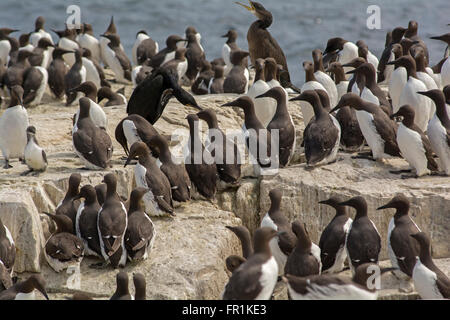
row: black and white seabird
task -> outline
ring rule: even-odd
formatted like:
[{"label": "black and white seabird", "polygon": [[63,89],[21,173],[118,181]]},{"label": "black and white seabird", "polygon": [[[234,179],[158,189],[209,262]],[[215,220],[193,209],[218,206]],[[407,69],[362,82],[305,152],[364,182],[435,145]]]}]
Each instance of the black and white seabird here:
[{"label": "black and white seabird", "polygon": [[[0,218],[0,262],[10,276],[12,273],[15,260],[16,253],[16,249],[14,241],[11,234],[9,230]],[[0,287],[1,289],[1,282]]]},{"label": "black and white seabird", "polygon": [[306,101],[313,106],[315,117],[309,122],[304,131],[303,136],[307,166],[315,166],[329,163],[335,161],[336,159],[340,143],[341,129],[337,120],[325,110],[316,91],[310,90],[301,92],[303,93],[290,101],[301,100]]},{"label": "black and white seabird", "polygon": [[320,201],[318,202],[335,208],[336,214],[323,231],[319,241],[319,247],[321,251],[322,273],[338,273],[344,269],[344,264],[347,257],[347,253],[345,249],[345,242],[350,226],[353,221],[348,215],[345,207],[340,205],[339,206],[340,200],[337,196],[333,196],[326,200]]},{"label": "black and white seabird", "polygon": [[92,54],[90,50],[86,48],[83,48],[82,61],[83,65],[86,70],[86,81],[90,81],[94,83],[96,87],[96,89],[101,87],[103,85],[110,86],[109,82],[105,79],[105,75],[103,69],[99,64],[92,56]]},{"label": "black and white seabird", "polygon": [[29,63],[28,58],[35,54],[28,51],[23,50],[19,51],[17,61],[8,67],[5,74],[4,73],[3,82],[10,90],[13,86],[18,85],[23,86],[24,81],[26,72],[31,65]]},{"label": "black and white seabird", "polygon": [[[431,101],[418,93],[420,91],[427,91],[426,85],[418,79],[416,71],[416,63],[413,57],[409,55],[405,55],[389,63],[397,66],[401,66],[405,68],[407,72],[407,81],[401,92],[398,107],[408,104],[414,109],[415,113],[414,123],[424,132],[427,130],[427,126],[430,119],[432,117],[433,105]],[[394,112],[399,111],[394,109]]]},{"label": "black and white seabird", "polygon": [[33,56],[29,57],[29,61],[32,66],[39,66],[44,68],[47,69],[51,60],[51,56],[52,50],[49,48],[53,48],[54,46],[53,42],[48,39],[44,37],[39,40],[38,45],[33,51]]},{"label": "black and white seabird", "polygon": [[420,250],[413,271],[413,276],[414,286],[422,299],[450,299],[450,279],[435,265],[431,256],[431,241],[428,235],[422,232],[410,235],[420,244]]},{"label": "black and white seabird", "polygon": [[418,47],[417,49],[416,47],[414,58],[416,62],[416,71],[418,79],[422,81],[426,86],[428,90],[439,89],[440,86],[433,77],[434,74],[429,74],[427,70],[428,64],[427,60],[426,59],[424,50],[420,47]]},{"label": "black and white seabird", "polygon": [[73,230],[75,230],[75,224],[77,211],[80,205],[80,201],[76,199],[79,193],[79,188],[81,181],[81,175],[78,173],[72,173],[68,180],[68,186],[67,191],[64,197],[58,204],[55,210],[55,215],[65,215],[69,217],[73,222],[73,226],[74,226]]},{"label": "black and white seabird", "polygon": [[116,276],[116,290],[112,296],[111,296],[110,300],[134,300],[134,298],[129,291],[129,280],[128,275],[125,271],[120,271]]},{"label": "black and white seabird", "polygon": [[24,89],[20,86],[16,85],[11,88],[11,98],[9,106],[3,113],[0,118],[0,146],[5,162],[5,164],[3,168],[8,169],[12,167],[9,163],[10,159],[18,158],[23,160],[24,154],[24,150],[27,143],[27,139],[26,130],[29,125],[28,114],[26,110],[23,106],[23,95]]},{"label": "black and white seabird", "polygon": [[321,49],[316,49],[312,51],[312,56],[314,64],[314,76],[319,83],[324,87],[329,97],[331,105],[335,106],[338,102],[338,95],[337,88],[334,82],[329,75],[325,73],[325,70],[323,64],[323,57]]},{"label": "black and white seabird", "polygon": [[[379,61],[377,57],[373,54],[370,51],[367,44],[366,44],[364,40],[357,40],[356,44],[358,48],[358,55],[359,57],[363,57],[368,63],[372,64],[375,70],[375,72],[378,68]],[[377,73],[375,73],[375,77],[376,81],[377,79]]]},{"label": "black and white seabird", "polygon": [[48,216],[56,223],[57,227],[56,231],[47,239],[45,246],[45,257],[48,263],[56,272],[60,272],[70,267],[79,268],[84,252],[84,246],[83,241],[74,234],[73,224],[71,219],[65,215],[53,215],[48,213],[44,213]]},{"label": "black and white seabird", "polygon": [[245,94],[248,92],[249,78],[249,74],[248,70],[245,66],[249,54],[247,51],[238,50],[231,52],[230,60],[233,66],[230,71],[226,77],[223,85],[224,93],[230,93]]},{"label": "black and white seabird", "polygon": [[250,233],[246,226],[241,225],[239,226],[226,226],[226,229],[227,228],[233,232],[239,239],[241,243],[242,251],[242,257],[246,259],[248,259],[254,252],[253,245]]},{"label": "black and white seabird", "polygon": [[345,242],[350,268],[354,274],[356,268],[365,263],[378,263],[379,255],[381,248],[381,237],[374,223],[369,219],[368,215],[367,202],[362,196],[356,196],[347,201],[339,203],[342,206],[350,206],[356,210],[356,215],[351,225]]},{"label": "black and white seabird", "polygon": [[131,81],[131,63],[125,53],[121,45],[120,39],[119,35],[115,34],[102,34],[101,36],[106,38],[110,40],[104,52],[104,58],[107,64],[111,69],[114,73],[116,82],[128,84],[128,81]]},{"label": "black and white seabird", "polygon": [[417,92],[420,94],[428,97],[434,102],[436,109],[435,113],[428,124],[427,133],[433,150],[439,158],[439,167],[446,175],[450,175],[450,108],[448,103],[446,105],[444,93],[437,89],[424,92]]},{"label": "black and white seabird", "polygon": [[52,53],[52,61],[48,69],[48,84],[50,89],[52,93],[57,99],[61,99],[65,91],[65,75],[68,73],[69,69],[67,65],[63,59],[63,55],[72,52],[70,51],[56,47]]},{"label": "black and white seabird", "polygon": [[145,30],[140,30],[136,35],[136,39],[133,46],[132,51],[132,58],[134,66],[141,65],[149,58],[151,58],[157,54],[159,50],[159,46],[157,42],[150,38]]},{"label": "black and white seabird", "polygon": [[354,93],[346,93],[340,100],[338,104],[331,112],[338,110],[344,106],[348,106],[356,110],[356,116],[358,120],[359,126],[364,137],[372,151],[373,159],[377,160],[381,160],[392,156],[396,157],[400,157],[400,151],[396,139],[397,124],[378,106],[372,103],[366,101]]},{"label": "black and white seabird", "polygon": [[267,126],[267,130],[274,134],[274,130],[278,130],[279,142],[279,163],[282,168],[288,165],[294,153],[296,142],[296,135],[293,121],[287,107],[286,92],[282,87],[274,87],[265,93],[256,97],[257,99],[260,98],[269,97],[275,99],[277,103],[276,111],[273,117]]},{"label": "black and white seabird", "polygon": [[[317,81],[314,74],[314,67],[313,63],[309,61],[306,61],[302,64],[305,71],[305,82],[301,88],[301,93],[310,90],[322,90],[326,92],[326,90],[322,84]],[[314,116],[314,110],[311,104],[305,100],[301,100],[300,103],[301,110],[304,123],[306,127]]]},{"label": "black and white seabird", "polygon": [[287,61],[283,51],[275,39],[267,29],[271,26],[273,19],[271,12],[265,9],[260,3],[249,0],[249,6],[239,3],[237,3],[245,8],[257,17],[258,20],[252,23],[248,30],[247,34],[248,46],[250,55],[251,63],[255,64],[256,59],[261,58],[265,59],[266,58],[271,57],[275,59],[277,63],[282,65],[284,70],[288,71]]},{"label": "black and white seabird", "polygon": [[280,209],[282,193],[279,189],[272,189],[269,193],[271,204],[270,208],[261,221],[261,227],[268,227],[279,232],[278,236],[270,240],[269,245],[273,256],[277,262],[279,274],[283,274],[287,258],[290,255],[296,244],[297,239],[292,230],[291,225]]},{"label": "black and white seabird", "polygon": [[18,282],[6,290],[0,292],[0,300],[35,300],[35,289],[42,293],[47,300],[50,300],[45,289],[46,284],[45,280],[41,274],[33,274],[26,280]]},{"label": "black and white seabird", "polygon": [[[86,97],[90,99],[89,116],[94,124],[98,127],[103,128],[106,130],[107,126],[107,118],[105,113],[100,105],[96,103],[97,99],[97,89],[94,83],[90,81],[87,81],[82,83],[78,86],[72,89],[75,92],[82,92]],[[74,123],[75,123],[74,127],[72,131],[73,133],[79,129],[76,126],[79,117],[80,109],[78,109],[75,115]]]},{"label": "black and white seabird", "polygon": [[[397,130],[397,142],[402,156],[409,164],[413,168],[416,173],[412,176],[417,178],[429,174],[438,170],[438,166],[433,156],[433,150],[429,139],[418,126],[414,123],[415,113],[414,109],[409,105],[403,105],[396,113],[391,116],[392,118],[401,116],[403,118]],[[407,178],[411,176],[403,175],[402,178]]]},{"label": "black and white seabird", "polygon": [[175,55],[174,59],[172,59],[161,65],[161,68],[168,68],[173,70],[177,75],[177,81],[180,83],[188,68],[188,61],[185,55],[188,49],[184,48],[178,48],[175,53]]},{"label": "black and white seabird", "polygon": [[267,227],[256,229],[254,237],[254,254],[236,269],[233,273],[225,287],[222,296],[222,300],[270,300],[277,281],[278,275],[278,266],[276,261],[271,252],[269,242],[280,233],[275,230]]},{"label": "black and white seabird", "polygon": [[170,35],[166,40],[166,47],[158,52],[157,54],[150,58],[150,61],[149,66],[153,68],[157,68],[161,66],[165,63],[175,58],[175,51],[178,49],[177,44],[182,41],[186,41],[186,39],[179,37],[181,36],[175,35]]},{"label": "black and white seabird", "polygon": [[45,92],[47,86],[48,80],[48,72],[46,68],[39,66],[35,66],[28,69],[25,74],[25,78],[23,83],[24,95],[23,99],[24,104],[27,108],[39,105]]},{"label": "black and white seabird", "polygon": [[77,154],[88,169],[97,170],[105,169],[109,166],[113,151],[113,147],[111,139],[105,129],[96,126],[89,116],[91,100],[85,96],[79,99],[80,111],[78,120],[76,123],[78,130],[72,134],[73,145],[75,153]]},{"label": "black and white seabird", "polygon": [[195,191],[203,197],[207,199],[213,199],[217,190],[218,171],[216,166],[214,157],[211,154],[204,146],[200,138],[199,129],[199,117],[195,114],[189,114],[186,118],[188,122],[190,132],[188,142],[186,146],[185,157],[185,167],[193,186],[191,193],[191,197],[195,195]]},{"label": "black and white seabird", "polygon": [[125,246],[127,250],[128,257],[130,261],[138,261],[147,259],[149,254],[152,249],[156,234],[154,225],[150,218],[144,211],[144,207],[142,203],[142,198],[149,190],[145,188],[138,187],[131,192],[130,197],[130,207],[128,211],[128,222],[125,234]]},{"label": "black and white seabird", "polygon": [[[108,63],[106,58],[107,52],[109,49],[108,45],[110,41],[109,39],[103,36],[100,36],[99,40],[101,61],[104,65],[109,67]],[[111,16],[110,22],[105,32],[104,31],[104,35],[111,34],[117,34],[117,30],[116,26],[114,22],[114,16]],[[121,43],[120,46],[123,50]]]},{"label": "black and white seabird", "polygon": [[73,103],[77,103],[79,99],[82,95],[81,93],[73,90],[74,89],[86,81],[86,69],[83,64],[82,59],[82,49],[77,49],[75,52],[75,61],[70,69],[66,75],[64,80],[66,97],[66,105],[68,106]]},{"label": "black and white seabird", "polygon": [[[292,300],[377,300],[378,294],[375,288],[368,289],[368,282],[379,267],[372,263],[366,263],[357,267],[352,279],[336,275],[330,275],[326,274],[318,275],[314,275],[306,277],[297,277],[287,274],[283,280],[287,283],[289,296]],[[385,268],[380,270],[380,275],[384,273],[392,270],[392,268]]]},{"label": "black and white seabird", "polygon": [[305,226],[298,220],[297,220],[292,223],[292,230],[295,234],[297,238],[296,244],[294,248],[287,258],[286,264],[284,269],[284,273],[299,277],[303,277],[321,273],[322,266],[321,259],[321,251],[319,247],[311,241],[311,240]]},{"label": "black and white seabird", "polygon": [[146,300],[146,281],[144,275],[141,273],[133,273],[133,281],[135,289],[135,297],[134,295],[135,300]]},{"label": "black and white seabird", "polygon": [[118,90],[119,91],[114,91],[110,88],[106,86],[103,86],[98,90],[97,95],[98,103],[99,103],[104,99],[108,100],[107,101],[104,105],[106,107],[113,107],[117,108],[119,107],[123,107],[127,105],[127,100],[125,96]]},{"label": "black and white seabird", "polygon": [[224,93],[224,90],[223,85],[225,80],[224,75],[224,67],[222,66],[215,66],[214,71],[214,75],[210,80],[208,87],[208,93],[213,94],[217,94]]},{"label": "black and white seabird", "polygon": [[129,154],[125,164],[126,167],[131,161],[137,157],[138,161],[134,169],[134,173],[136,184],[139,187],[145,188],[149,190],[143,197],[145,205],[145,212],[150,215],[157,216],[168,214],[175,215],[173,207],[171,184],[168,179],[158,166],[155,158],[151,155],[150,150],[144,142],[136,142],[131,145]]},{"label": "black and white seabird", "polygon": [[79,43],[80,47],[86,50],[87,49],[91,53],[91,57],[98,63],[102,62],[101,61],[101,57],[100,46],[99,40],[94,36],[92,25],[87,23],[83,23],[82,27],[82,31],[77,37],[77,42]]},{"label": "black and white seabird", "polygon": [[68,50],[72,53],[67,54],[63,56],[64,61],[68,64],[69,68],[71,68],[73,64],[74,64],[76,59],[74,53],[75,51],[80,49],[80,47],[76,41],[76,29],[70,29],[66,26],[65,30],[60,31],[52,29],[51,30],[56,33],[59,37],[59,42],[58,40],[57,46],[63,49]]},{"label": "black and white seabird", "polygon": [[4,265],[2,261],[0,259],[0,293],[5,290],[8,289],[13,286],[13,279],[12,281],[11,275]]},{"label": "black and white seabird", "polygon": [[[444,87],[450,84],[450,59],[447,57],[445,57],[444,61],[441,61],[440,71],[441,81],[441,87]],[[435,36],[429,38],[431,39],[444,41],[447,45],[447,49],[450,45],[450,33],[447,33],[440,36]]]},{"label": "black and white seabird", "polygon": [[29,126],[26,131],[27,137],[27,144],[24,151],[24,159],[29,169],[29,170],[21,174],[26,175],[32,172],[38,173],[37,174],[46,170],[48,165],[47,157],[45,152],[38,142],[36,138],[36,128],[33,126]]},{"label": "black and white seabird", "polygon": [[226,38],[227,38],[227,40],[223,46],[222,49],[221,56],[225,63],[224,70],[224,74],[227,75],[233,66],[230,59],[232,51],[241,50],[238,46],[236,42],[238,35],[237,31],[233,29],[230,29],[226,34],[221,37]]},{"label": "black and white seabird", "polygon": [[388,62],[395,60],[395,57],[392,51],[392,47],[394,44],[398,44],[401,40],[403,36],[406,31],[406,29],[402,27],[395,27],[392,31],[387,33],[386,37],[386,41],[385,48],[379,61],[378,68],[377,67],[378,72],[377,81],[380,83],[389,83],[391,75],[395,68],[391,65],[387,65]]},{"label": "black and white seabird", "polygon": [[195,80],[199,72],[202,67],[202,62],[205,58],[205,54],[202,47],[198,41],[196,34],[191,32],[186,34],[187,44],[186,49],[187,69],[185,73],[186,77],[188,78],[191,83]]},{"label": "black and white seabird", "polygon": [[267,130],[257,118],[253,101],[249,96],[242,96],[235,100],[224,104],[221,107],[238,107],[244,110],[245,120],[244,118],[245,130],[244,134],[245,136],[247,149],[249,150],[250,159],[252,164],[257,164],[263,169],[271,166],[272,155],[271,146],[271,138],[270,131]]},{"label": "black and white seabird", "polygon": [[386,204],[376,209],[379,210],[391,208],[396,209],[395,213],[389,222],[387,239],[388,241],[388,252],[393,268],[401,269],[394,272],[404,278],[411,278],[413,274],[413,270],[416,263],[416,258],[419,254],[420,250],[419,244],[410,237],[411,234],[415,234],[421,231],[409,215],[410,203],[408,199],[402,194],[398,194]]},{"label": "black and white seabird", "polygon": [[155,149],[158,156],[157,164],[161,170],[169,180],[172,192],[172,199],[179,202],[184,202],[190,200],[191,181],[183,163],[178,164],[173,161],[173,156],[169,148],[167,140],[162,135],[153,135],[148,141],[148,145],[152,151]]},{"label": "black and white seabird", "polygon": [[134,90],[128,102],[127,108],[127,112],[129,115],[136,114],[140,115],[152,124],[154,124],[161,116],[172,95],[181,103],[186,106],[190,106],[201,110],[193,96],[179,86],[177,79],[177,75],[174,70],[165,68],[160,68],[153,71],[151,75],[147,76]]},{"label": "black and white seabird", "polygon": [[10,54],[11,48],[11,44],[9,40],[9,35],[14,32],[18,31],[18,30],[7,28],[0,28],[0,60],[4,63],[2,64],[8,65],[8,58]]},{"label": "black and white seabird", "polygon": [[[219,128],[216,114],[213,109],[206,109],[196,114],[199,118],[207,122],[208,126],[208,140],[209,144],[206,148],[210,151],[212,157],[214,157],[218,175],[220,179],[226,183],[236,184],[239,180],[241,175],[241,168],[240,155],[237,144],[226,136],[226,134]],[[231,159],[230,153],[233,155]],[[230,159],[232,160],[230,164]]]},{"label": "black and white seabird", "polygon": [[[343,65],[348,63],[359,56],[358,51],[358,47],[353,43],[344,39],[339,37],[331,38],[327,41],[326,50],[322,53],[325,55],[336,53],[338,53],[338,61]],[[349,67],[344,67],[344,71],[346,72],[350,70]]]},{"label": "black and white seabird", "polygon": [[256,97],[267,92],[271,88],[266,81],[265,72],[266,60],[261,58],[257,58],[253,67],[255,70],[255,75],[252,86],[248,89],[247,95],[252,98],[255,106],[255,110],[257,117],[265,128],[268,125],[276,111],[276,102],[272,99],[256,99]]},{"label": "black and white seabird", "polygon": [[105,201],[98,214],[97,224],[99,236],[101,253],[106,263],[110,263],[113,268],[121,267],[125,266],[127,258],[127,252],[124,244],[125,240],[124,238],[127,226],[127,212],[116,191],[117,189],[117,177],[112,173],[110,173],[106,175],[105,174],[103,182],[107,184],[107,195]]},{"label": "black and white seabird", "polygon": [[156,130],[146,119],[141,116],[137,114],[131,114],[125,118],[120,121],[115,130],[115,137],[117,142],[122,146],[124,150],[127,157],[129,153],[129,148],[136,142],[141,141],[147,144],[148,147],[150,148],[149,142],[150,138],[154,136],[159,134]]},{"label": "black and white seabird", "polygon": [[326,71],[332,74],[336,86],[338,98],[337,102],[347,91],[349,83],[346,79],[345,73],[341,63],[337,62],[332,62],[328,67]]},{"label": "black and white seabird", "polygon": [[103,205],[106,198],[107,188],[106,184],[105,183],[101,183],[97,185],[96,184],[95,189],[96,193],[98,202],[100,205],[101,206]]},{"label": "black and white seabird", "polygon": [[[191,90],[193,94],[200,95],[204,95],[210,93],[208,88],[211,83],[211,80],[214,78],[215,72],[211,63],[207,60],[203,60],[203,65],[198,77],[197,78],[193,83],[191,86]],[[224,78],[222,78],[221,85],[221,90],[223,94],[223,84]],[[213,67],[215,68],[218,67],[224,68],[222,65],[217,65]]]},{"label": "black and white seabird", "polygon": [[35,47],[37,47],[40,39],[45,38],[46,38],[53,43],[53,41],[51,35],[47,32],[44,30],[45,19],[43,16],[39,16],[35,21],[35,27],[34,32],[31,32],[29,38],[29,42]]},{"label": "black and white seabird", "polygon": [[97,225],[98,214],[101,207],[97,199],[97,194],[95,188],[90,185],[86,185],[81,188],[79,193],[74,199],[78,199],[84,198],[84,202],[81,203],[77,211],[75,222],[75,226],[76,236],[83,240],[85,251],[85,255],[102,257],[99,236]]}]

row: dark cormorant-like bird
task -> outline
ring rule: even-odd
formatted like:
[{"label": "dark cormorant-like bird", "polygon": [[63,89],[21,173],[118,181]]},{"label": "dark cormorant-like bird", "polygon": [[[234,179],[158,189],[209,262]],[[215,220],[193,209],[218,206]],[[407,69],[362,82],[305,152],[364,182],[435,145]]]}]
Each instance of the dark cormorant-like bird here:
[{"label": "dark cormorant-like bird", "polygon": [[288,69],[285,55],[276,40],[275,40],[267,29],[272,24],[273,18],[271,13],[263,7],[260,3],[249,0],[249,4],[248,6],[238,2],[236,3],[244,7],[256,16],[258,20],[252,23],[247,34],[248,45],[251,61],[254,66],[256,59],[260,58],[264,59],[270,57],[274,58],[278,64],[282,65],[284,70],[288,72]]},{"label": "dark cormorant-like bird", "polygon": [[186,106],[190,106],[202,110],[202,109],[197,103],[193,96],[179,86],[176,70],[172,70],[169,68],[157,68],[140,83],[134,90],[129,100],[127,107],[127,114],[137,114],[143,117],[153,125],[162,115],[164,109],[169,101],[174,96],[181,103]]}]

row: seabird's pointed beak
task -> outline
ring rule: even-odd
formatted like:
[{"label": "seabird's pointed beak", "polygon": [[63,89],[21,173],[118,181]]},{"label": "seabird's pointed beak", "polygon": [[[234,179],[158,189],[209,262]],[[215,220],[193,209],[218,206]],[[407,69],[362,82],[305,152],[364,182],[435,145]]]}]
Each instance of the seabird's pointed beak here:
[{"label": "seabird's pointed beak", "polygon": [[127,166],[127,164],[128,166],[131,161],[131,157],[129,156],[126,161],[124,165],[125,168]]},{"label": "seabird's pointed beak", "polygon": [[320,204],[327,204],[327,206],[330,202],[328,198],[327,200],[323,200],[318,202]]},{"label": "seabird's pointed beak", "polygon": [[430,39],[437,40],[442,40],[442,36],[434,36],[430,37]]},{"label": "seabird's pointed beak", "polygon": [[47,293],[45,289],[41,288],[42,289],[38,289],[44,296],[46,299],[46,300],[50,300]]},{"label": "seabird's pointed beak", "polygon": [[383,274],[387,272],[398,270],[398,268],[390,267],[388,268],[382,268],[380,269],[380,273]]},{"label": "seabird's pointed beak", "polygon": [[387,62],[386,65],[395,65],[396,61],[397,60],[392,60],[394,61]]},{"label": "seabird's pointed beak", "polygon": [[228,38],[228,32],[227,34],[220,36],[223,38]]},{"label": "seabird's pointed beak", "polygon": [[268,92],[264,93],[255,97],[255,99],[267,97],[269,97],[265,94],[268,94],[266,93]]},{"label": "seabird's pointed beak", "polygon": [[356,70],[358,69],[352,69],[354,70],[347,71],[346,74],[352,74],[356,73]]},{"label": "seabird's pointed beak", "polygon": [[390,202],[386,204],[377,208],[376,210],[381,210],[385,209],[392,208],[390,205]]},{"label": "seabird's pointed beak", "polygon": [[429,95],[428,91],[417,91],[419,92],[415,92],[421,95],[423,95],[429,97],[431,96]]},{"label": "seabird's pointed beak", "polygon": [[340,109],[342,106],[338,104],[337,106],[332,109],[331,109],[329,113],[332,113]]},{"label": "seabird's pointed beak", "polygon": [[249,3],[250,5],[249,6],[241,3],[239,2],[234,2],[237,4],[243,7],[249,11],[254,12],[252,11],[256,11],[255,10],[250,0]]},{"label": "seabird's pointed beak", "polygon": [[298,97],[294,97],[290,99],[288,100],[290,101],[298,101],[303,100],[301,97],[301,95],[296,96]]},{"label": "seabird's pointed beak", "polygon": [[237,107],[236,103],[235,105],[235,100],[232,101],[221,105],[221,107]]}]

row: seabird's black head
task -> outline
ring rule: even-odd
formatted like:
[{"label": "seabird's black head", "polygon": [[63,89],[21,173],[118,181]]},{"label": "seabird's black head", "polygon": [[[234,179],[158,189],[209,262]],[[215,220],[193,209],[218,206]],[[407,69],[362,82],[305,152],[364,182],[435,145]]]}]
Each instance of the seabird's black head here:
[{"label": "seabird's black head", "polygon": [[306,101],[310,103],[313,106],[318,103],[321,104],[319,96],[316,90],[306,90],[296,97],[290,99],[289,101]]},{"label": "seabird's black head", "polygon": [[395,59],[396,59],[400,58],[403,54],[403,49],[401,45],[402,44],[396,43],[394,44],[393,44],[391,48],[391,52],[395,54],[394,55]]},{"label": "seabird's black head", "polygon": [[409,209],[410,207],[410,203],[407,197],[402,194],[398,194],[393,198],[386,204],[377,208],[376,210],[381,210],[390,208],[394,208],[397,209],[397,213],[404,214],[408,214]]},{"label": "seabird's black head", "polygon": [[98,90],[97,95],[97,100],[99,104],[104,98],[109,99],[113,96],[114,92],[108,87],[104,86]]},{"label": "seabird's black head", "polygon": [[346,213],[345,206],[340,205],[341,201],[342,202],[340,198],[337,196],[333,196],[326,200],[319,201],[320,204],[324,204],[333,207],[336,211],[338,213]]},{"label": "seabird's black head", "polygon": [[64,54],[71,53],[73,53],[74,52],[70,50],[66,50],[64,49],[59,47],[55,47],[52,54],[53,59],[61,58]]},{"label": "seabird's black head", "polygon": [[347,41],[342,38],[338,37],[336,37],[328,40],[326,48],[323,54],[334,53],[334,52],[342,50],[344,45]]},{"label": "seabird's black head", "polygon": [[42,16],[40,16],[36,18],[35,23],[35,30],[36,32],[44,28],[45,20],[46,19]]},{"label": "seabird's black head", "polygon": [[177,43],[183,41],[187,41],[186,39],[179,37],[181,36],[175,35],[170,35],[166,40],[166,44],[167,48],[174,50],[178,49],[177,48]]},{"label": "seabird's black head", "polygon": [[90,107],[91,100],[90,99],[86,97],[83,97],[79,99],[79,107],[80,111],[79,116],[79,120],[89,117]]},{"label": "seabird's black head", "polygon": [[143,210],[141,209],[146,207],[145,206],[142,200],[143,196],[150,190],[142,187],[138,187],[134,189],[133,190],[130,195],[130,204],[128,212],[128,214],[130,214],[135,211],[139,210]]},{"label": "seabird's black head", "polygon": [[20,47],[23,47],[29,44],[29,38],[31,33],[23,33],[25,34],[21,34],[19,38],[19,43]]},{"label": "seabird's black head", "polygon": [[261,227],[263,228],[258,228],[255,232],[253,239],[255,253],[270,253],[269,241],[278,235],[277,231],[271,228],[267,227]]},{"label": "seabird's black head", "polygon": [[342,72],[344,71],[341,63],[336,61],[331,63],[326,70],[326,72],[334,73],[339,72],[342,70]]},{"label": "seabird's black head", "polygon": [[218,127],[218,123],[216,114],[214,110],[210,108],[209,109],[205,109],[197,113],[198,118],[203,120],[207,122],[209,128],[216,128]]},{"label": "seabird's black head", "polygon": [[195,27],[191,26],[188,26],[185,31],[185,35],[187,36],[190,35],[194,35],[194,36],[198,33]]},{"label": "seabird's black head", "polygon": [[444,42],[448,44],[449,46],[450,44],[450,33],[448,33],[438,36],[434,36],[430,37],[430,39],[439,40]]},{"label": "seabird's black head", "polygon": [[246,259],[240,256],[234,255],[230,255],[232,256],[227,257],[225,261],[226,266],[227,270],[231,272],[232,273],[237,269],[241,266],[240,265],[247,261]]},{"label": "seabird's black head", "polygon": [[[65,232],[73,234],[73,224],[72,220],[69,216],[62,214],[58,214],[56,215],[45,212],[43,213],[47,215],[48,216],[56,223],[57,227],[56,233],[60,233]],[[61,251],[60,253],[56,253],[56,257],[60,259],[61,260],[66,260],[71,257],[67,257],[68,253],[64,252]]]},{"label": "seabird's black head", "polygon": [[408,54],[412,46],[419,43],[419,41],[413,40],[409,38],[403,38],[400,42],[401,45],[403,50],[403,54],[406,55]]},{"label": "seabird's black head", "polygon": [[357,57],[351,60],[351,61],[347,63],[342,65],[342,67],[350,67],[357,68],[361,65],[367,62],[367,60],[365,58],[361,57]]},{"label": "seabird's black head", "polygon": [[230,60],[233,65],[244,65],[246,60],[249,55],[249,52],[240,50],[236,50],[232,52],[230,56]]},{"label": "seabird's black head", "polygon": [[144,275],[141,273],[133,273],[133,281],[135,289],[135,300],[146,300],[146,281]]},{"label": "seabird's black head", "polygon": [[45,49],[49,47],[54,47],[54,44],[47,38],[44,37],[42,38],[38,41],[38,47],[41,48]]},{"label": "seabird's black head", "polygon": [[83,198],[86,199],[86,203],[89,204],[94,202],[97,198],[97,194],[95,188],[91,185],[84,185],[80,190],[79,194],[74,199],[74,200]]},{"label": "seabird's black head", "polygon": [[355,210],[356,208],[357,213],[361,212],[362,214],[363,212],[367,213],[367,203],[365,199],[361,196],[356,196],[344,202],[342,202],[338,205],[347,206],[349,206],[354,208]]},{"label": "seabird's black head", "polygon": [[361,110],[364,102],[363,99],[356,94],[351,92],[344,94],[339,101],[337,106],[333,108],[330,112],[330,113],[338,110],[343,107],[348,106],[353,108],[357,110]]},{"label": "seabird's black head", "polygon": [[108,191],[111,188],[115,189],[115,188],[117,184],[117,178],[115,174],[113,173],[109,173],[105,175],[103,181],[101,182],[104,182],[107,186]]},{"label": "seabird's black head", "polygon": [[305,225],[298,220],[295,220],[292,224],[292,230],[295,235],[296,235],[297,239],[297,246],[300,246],[300,249],[306,249],[306,250],[311,248],[311,241],[309,236]]},{"label": "seabird's black head", "polygon": [[37,129],[33,126],[29,126],[26,130],[27,137],[27,141],[29,141],[34,138],[35,138],[36,130]]},{"label": "seabird's black head", "polygon": [[7,36],[11,34],[12,33],[19,31],[18,29],[4,28],[0,28],[0,36],[6,37]]},{"label": "seabird's black head", "polygon": [[390,116],[391,119],[394,119],[398,117],[402,117],[402,121],[405,126],[410,127],[412,126],[414,122],[415,113],[414,109],[409,105],[408,104],[401,106],[398,111]]},{"label": "seabird's black head", "polygon": [[90,98],[95,102],[97,97],[97,89],[95,84],[91,81],[86,81],[84,82],[78,86],[72,89],[73,91],[80,92],[84,93],[86,96]]},{"label": "seabird's black head", "polygon": [[25,291],[27,291],[23,293],[29,293],[36,289],[37,290],[42,293],[47,300],[49,300],[49,298],[45,288],[46,286],[46,282],[42,275],[40,274],[32,274],[28,279],[24,281],[22,286]]},{"label": "seabird's black head", "polygon": [[124,166],[125,167],[134,159],[137,157],[146,157],[150,155],[150,150],[146,144],[143,142],[139,141],[134,143],[133,143],[130,149],[128,157]]},{"label": "seabird's black head", "polygon": [[[24,92],[23,88],[19,85],[13,85],[10,90],[11,97],[12,103],[13,101],[15,102],[10,104],[12,105],[16,105],[18,104],[23,105],[23,96]],[[25,51],[24,49],[23,51]]]},{"label": "seabird's black head", "polygon": [[404,35],[407,29],[402,27],[397,27],[392,30],[392,42],[397,43],[399,43]]},{"label": "seabird's black head", "polygon": [[236,41],[236,40],[238,36],[238,34],[236,30],[232,29],[231,29],[225,34],[221,36],[224,38],[228,38],[227,42],[232,42]]},{"label": "seabird's black head", "polygon": [[93,35],[93,29],[92,25],[88,23],[84,23],[83,26],[83,33]]},{"label": "seabird's black head", "polygon": [[242,96],[230,102],[220,105],[223,107],[231,106],[232,107],[238,107],[244,110],[244,111],[247,110],[254,108],[253,100],[250,97],[246,96]]}]

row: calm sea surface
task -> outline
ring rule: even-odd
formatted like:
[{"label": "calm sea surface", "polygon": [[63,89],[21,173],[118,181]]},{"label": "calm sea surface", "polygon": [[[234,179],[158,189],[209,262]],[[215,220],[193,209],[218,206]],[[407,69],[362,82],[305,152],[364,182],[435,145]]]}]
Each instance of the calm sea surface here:
[{"label": "calm sea surface", "polygon": [[[298,86],[304,82],[304,74],[300,63],[305,60],[312,60],[311,51],[316,48],[324,49],[328,38],[339,36],[351,41],[365,40],[371,51],[379,57],[383,49],[386,31],[400,25],[406,27],[410,18],[419,22],[419,33],[430,48],[431,65],[442,58],[445,47],[443,43],[428,39],[429,36],[450,32],[450,0],[387,0],[373,1],[355,0],[329,1],[307,0],[262,0],[261,3],[274,15],[274,21],[269,30],[277,40],[287,56],[291,77]],[[99,0],[81,0],[77,1],[53,0],[0,0],[0,25],[20,29],[22,33],[32,31],[35,17],[42,15],[47,19],[46,28],[62,29],[67,17],[66,8],[73,3],[81,8],[81,21],[92,23],[96,35],[103,34],[113,14],[123,44],[127,53],[131,58],[131,50],[137,30],[144,29],[163,48],[167,36],[171,34],[183,35],[187,25],[194,25],[202,36],[202,44],[209,60],[220,56],[224,39],[220,37],[230,28],[235,28],[239,34],[238,43],[241,48],[247,49],[246,34],[249,26],[256,18],[233,1],[213,0],[117,0],[113,1]],[[367,7],[373,4],[381,7],[381,30],[370,30],[366,27]]]}]

